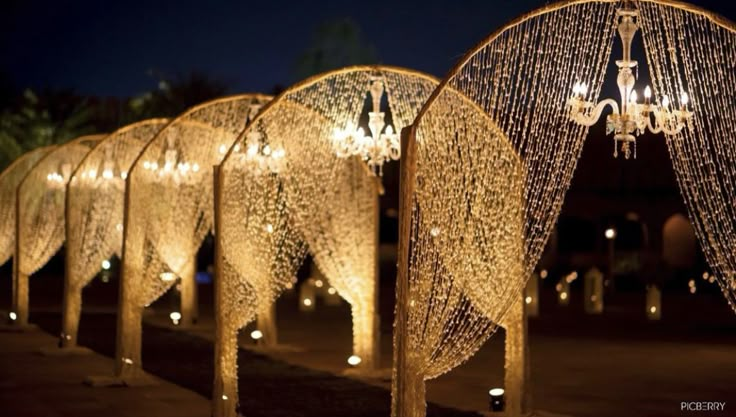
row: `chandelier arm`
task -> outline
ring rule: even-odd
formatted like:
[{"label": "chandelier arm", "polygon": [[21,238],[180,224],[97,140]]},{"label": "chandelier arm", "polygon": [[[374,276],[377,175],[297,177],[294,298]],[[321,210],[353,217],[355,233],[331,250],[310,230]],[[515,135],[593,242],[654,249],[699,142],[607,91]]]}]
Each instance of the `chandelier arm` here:
[{"label": "chandelier arm", "polygon": [[[599,119],[603,111],[607,105],[611,107],[614,114],[619,114],[619,108],[618,104],[615,100],[611,99],[606,99],[596,104],[591,112],[590,116],[586,115],[581,111],[574,114],[575,121],[580,124],[584,126],[589,127],[595,124]],[[593,103],[586,102],[584,107],[590,107]]]}]

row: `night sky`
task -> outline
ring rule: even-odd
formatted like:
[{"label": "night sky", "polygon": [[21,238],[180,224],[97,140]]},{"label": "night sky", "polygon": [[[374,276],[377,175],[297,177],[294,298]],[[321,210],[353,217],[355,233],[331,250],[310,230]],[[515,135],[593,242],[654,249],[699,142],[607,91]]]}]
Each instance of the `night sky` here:
[{"label": "night sky", "polygon": [[[336,1],[232,1],[76,0],[4,0],[0,10],[0,68],[16,87],[40,87],[71,88],[82,94],[101,96],[132,96],[155,88],[155,79],[148,74],[153,70],[171,76],[199,71],[226,82],[232,92],[271,92],[275,85],[287,86],[295,81],[294,61],[309,46],[313,29],[321,23],[335,18],[350,17],[360,25],[365,40],[376,48],[381,63],[409,67],[442,77],[465,52],[506,21],[547,3],[541,0],[423,1],[378,0],[358,2]],[[694,3],[715,11],[732,20],[736,18],[736,7],[731,0],[693,0]]]}]

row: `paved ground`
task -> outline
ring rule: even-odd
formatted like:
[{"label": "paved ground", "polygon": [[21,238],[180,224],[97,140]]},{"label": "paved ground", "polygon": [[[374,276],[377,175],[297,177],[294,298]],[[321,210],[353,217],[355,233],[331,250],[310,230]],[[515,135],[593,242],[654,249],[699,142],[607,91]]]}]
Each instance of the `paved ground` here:
[{"label": "paved ground", "polygon": [[37,353],[39,347],[54,346],[56,338],[40,331],[25,333],[0,333],[0,417],[141,417],[146,416],[169,417],[197,417],[208,416],[210,412],[209,403],[204,397],[174,384],[163,380],[156,386],[141,388],[93,388],[82,385],[84,378],[89,375],[109,374],[113,364],[111,359],[98,354],[69,357],[54,357],[42,356]]},{"label": "paved ground", "polygon": [[[662,322],[647,322],[643,316],[643,295],[620,295],[608,299],[604,316],[586,316],[579,304],[579,294],[573,291],[571,306],[557,307],[551,292],[543,294],[541,316],[530,321],[534,408],[555,414],[582,417],[709,416],[736,416],[736,318],[717,294],[665,296]],[[160,326],[144,326],[143,359],[146,370],[193,392],[165,384],[166,392],[121,389],[95,390],[77,384],[86,375],[103,373],[112,367],[108,358],[52,360],[30,354],[36,347],[55,343],[49,336],[0,334],[0,416],[88,416],[106,409],[105,415],[150,415],[138,413],[137,403],[165,416],[172,403],[185,405],[186,411],[175,415],[209,415],[208,402],[212,378],[211,313],[204,303],[200,328],[191,331],[160,328],[173,305],[170,300],[162,300],[153,306],[157,314],[147,320]],[[279,336],[282,343],[302,349],[298,352],[282,352],[260,355],[243,349],[240,354],[241,403],[246,416],[389,416],[388,382],[374,381],[367,383],[339,377],[350,351],[350,312],[346,305],[335,307],[319,305],[314,313],[298,313],[294,294],[286,294],[278,303]],[[479,353],[466,364],[428,384],[428,400],[448,408],[432,407],[429,415],[459,415],[461,410],[485,410],[487,388],[502,385],[503,333],[499,332]],[[102,311],[108,314],[84,314],[80,330],[80,343],[112,357],[114,340],[114,318],[110,313],[115,287],[96,284],[85,292],[85,312]],[[32,319],[50,334],[58,334],[59,321],[58,306],[44,305],[39,283],[32,284]],[[382,295],[383,365],[390,365],[391,297]],[[679,407],[681,401],[727,401],[725,413],[683,413]],[[78,398],[81,410],[66,407],[65,397]],[[8,403],[14,408],[12,413],[2,412]],[[211,297],[203,287],[201,301]],[[179,397],[193,396],[192,405]],[[251,343],[244,336],[243,345]]]}]

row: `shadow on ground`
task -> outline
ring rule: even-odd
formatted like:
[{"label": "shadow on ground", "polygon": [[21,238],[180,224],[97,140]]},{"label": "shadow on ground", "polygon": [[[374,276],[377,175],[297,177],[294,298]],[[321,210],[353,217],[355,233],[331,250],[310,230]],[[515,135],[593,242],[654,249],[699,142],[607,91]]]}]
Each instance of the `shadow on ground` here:
[{"label": "shadow on ground", "polygon": [[[379,416],[384,417],[390,415],[390,394],[388,390],[351,379],[288,364],[242,349],[239,352],[239,384],[241,413],[250,417],[311,416],[327,417],[332,416]],[[144,369],[148,372],[210,398],[213,378],[213,364],[214,352],[212,342],[190,334],[144,324],[143,353]],[[79,343],[111,358],[114,354],[116,317],[110,314],[83,314],[80,326]],[[35,313],[31,319],[45,331],[55,335],[60,333],[60,315],[51,313]],[[464,412],[429,404],[427,416],[478,416],[474,413]]]}]

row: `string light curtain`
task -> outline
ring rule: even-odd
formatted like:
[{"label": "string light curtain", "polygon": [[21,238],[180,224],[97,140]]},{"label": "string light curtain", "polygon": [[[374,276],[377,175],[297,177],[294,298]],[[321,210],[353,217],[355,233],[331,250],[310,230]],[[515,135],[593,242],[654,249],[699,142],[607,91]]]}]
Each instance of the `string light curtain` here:
[{"label": "string light curtain", "polygon": [[36,163],[48,153],[56,147],[54,146],[47,146],[30,151],[20,156],[0,174],[0,218],[0,265],[5,264],[13,255],[15,247],[15,241],[16,227],[15,223],[16,207],[16,192],[19,184]]},{"label": "string light curtain", "polygon": [[118,321],[118,340],[115,375],[124,378],[135,378],[141,369],[141,322],[143,308],[158,298],[177,282],[176,277],[180,277],[182,297],[182,321],[192,317],[196,253],[207,234],[213,228],[213,166],[219,164],[227,151],[246,124],[271,97],[258,94],[246,94],[215,100],[196,106],[179,116],[159,132],[144,148],[128,174],[124,220],[123,262]]},{"label": "string light curtain", "polygon": [[[568,93],[577,82],[585,81],[593,98],[599,95],[613,40],[616,2],[577,2],[553,4],[516,19],[490,36],[470,51],[450,73],[426,104],[416,122],[416,191],[411,224],[411,255],[408,259],[407,306],[398,306],[394,337],[394,363],[403,369],[395,369],[392,412],[394,416],[423,416],[425,412],[424,381],[440,375],[467,360],[491,335],[511,305],[517,302],[524,284],[535,266],[557,219],[588,129],[570,121],[565,109]],[[514,240],[490,239],[493,224],[473,216],[477,206],[508,222],[496,226],[513,228],[514,221],[503,212],[514,213],[516,168],[510,150],[519,160],[522,185],[519,240],[523,263],[514,267]],[[476,253],[454,249],[464,234],[485,243],[475,246]],[[453,195],[453,186],[468,193],[457,192],[458,203],[433,203],[431,196]],[[427,179],[433,169],[448,172],[436,178],[449,184],[440,186]],[[491,173],[475,173],[477,160],[495,167]],[[450,213],[463,201],[469,213]],[[451,143],[458,154],[441,155]],[[485,174],[478,184],[466,179]],[[470,224],[462,224],[460,214],[469,216]],[[488,195],[483,193],[482,181],[487,181]],[[402,341],[396,338],[403,332],[408,335]],[[502,195],[510,201],[496,201]],[[443,163],[441,157],[456,163]]]},{"label": "string light curtain", "polygon": [[66,267],[62,335],[61,340],[63,348],[76,346],[78,327],[82,304],[82,290],[99,272],[103,261],[122,254],[125,181],[133,163],[146,144],[168,123],[168,119],[152,119],[125,126],[108,136],[84,158],[73,175],[67,190]]},{"label": "string light curtain", "polygon": [[101,141],[105,135],[92,135],[81,137],[57,147],[40,160],[21,182],[17,190],[17,223],[16,246],[14,269],[14,310],[17,315],[17,324],[26,326],[28,318],[28,280],[30,276],[44,266],[61,247],[65,239],[65,207],[66,187],[75,169],[89,151]]},{"label": "string light curtain", "polygon": [[321,74],[288,89],[265,109],[244,132],[223,163],[220,176],[222,200],[218,206],[222,230],[217,236],[224,279],[219,306],[214,407],[216,416],[233,416],[237,402],[237,332],[275,299],[290,283],[308,248],[319,268],[341,297],[351,304],[353,320],[353,353],[361,357],[363,366],[373,366],[378,326],[376,318],[376,252],[377,248],[376,217],[378,192],[376,179],[359,158],[338,158],[333,143],[335,131],[358,125],[373,81],[383,81],[395,131],[409,124],[438,82],[433,78],[410,70],[380,66],[353,67]]},{"label": "string light curtain", "polygon": [[681,133],[665,138],[675,170],[678,183],[688,209],[689,216],[708,262],[731,308],[736,312],[736,209],[736,144],[733,139],[736,125],[736,25],[726,19],[690,5],[655,1],[638,3],[647,61],[656,95],[677,98],[686,91],[689,95],[693,116]]}]

